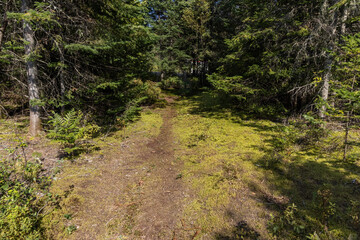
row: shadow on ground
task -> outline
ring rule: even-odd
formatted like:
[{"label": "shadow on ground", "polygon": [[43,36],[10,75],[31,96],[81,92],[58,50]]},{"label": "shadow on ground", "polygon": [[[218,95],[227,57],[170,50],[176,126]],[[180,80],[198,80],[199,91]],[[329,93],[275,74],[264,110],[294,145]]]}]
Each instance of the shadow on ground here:
[{"label": "shadow on ground", "polygon": [[[316,146],[317,143],[304,149],[294,150],[288,153],[286,148],[278,150],[279,140],[278,132],[279,128],[278,124],[265,125],[257,119],[271,119],[279,122],[275,115],[259,115],[259,110],[247,113],[238,108],[234,108],[230,99],[215,93],[205,92],[190,98],[190,114],[199,115],[206,118],[228,119],[242,126],[247,126],[252,128],[264,137],[264,146],[254,146],[265,154],[262,158],[253,162],[258,170],[265,173],[266,182],[260,183],[267,186],[271,193],[279,193],[284,197],[280,199],[268,193],[262,192],[263,187],[256,181],[250,182],[248,187],[255,193],[255,198],[272,210],[277,212],[279,216],[283,215],[286,207],[292,204],[296,204],[296,224],[300,226],[299,230],[285,219],[283,230],[288,233],[279,236],[291,236],[304,238],[315,232],[335,232],[335,237],[347,237],[349,233],[360,231],[360,210],[355,208],[359,206],[360,192],[360,172],[359,161],[345,162],[340,160],[338,149],[330,150]],[[260,236],[255,229],[251,229],[245,221],[240,221],[231,233],[217,233],[216,239],[256,239]]]},{"label": "shadow on ground", "polygon": [[242,222],[238,222],[238,223],[232,232],[228,233],[217,233],[215,239],[218,240],[232,240],[239,239],[250,240],[254,240],[259,239],[260,235],[260,234],[250,227],[248,225],[245,221],[240,221]]}]

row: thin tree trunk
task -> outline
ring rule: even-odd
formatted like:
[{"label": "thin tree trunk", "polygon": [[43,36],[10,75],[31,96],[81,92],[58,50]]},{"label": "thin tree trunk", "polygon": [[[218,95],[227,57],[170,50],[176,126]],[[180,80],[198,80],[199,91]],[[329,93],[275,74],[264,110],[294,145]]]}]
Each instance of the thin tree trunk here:
[{"label": "thin tree trunk", "polygon": [[341,36],[344,35],[345,35],[346,31],[346,21],[348,20],[350,13],[349,8],[348,6],[344,6],[342,19],[341,28]]},{"label": "thin tree trunk", "polygon": [[[330,90],[330,81],[332,76],[331,72],[333,63],[334,63],[334,59],[331,53],[325,53],[326,57],[325,62],[323,80],[323,86],[321,92],[321,97],[323,102],[320,108],[319,115],[320,118],[324,119],[326,115],[327,108],[326,106],[328,101]],[[322,7],[322,11],[323,19],[328,22],[328,26],[330,30],[329,38],[329,44],[328,48],[331,52],[334,48],[336,37],[338,25],[338,15],[336,12],[332,13],[329,13],[329,7],[330,9],[329,1],[325,0]],[[342,19],[340,33],[341,34],[345,33],[346,28],[345,23],[347,19],[348,13],[349,12],[345,11]],[[331,6],[339,1],[340,0],[336,0],[331,2]]]},{"label": "thin tree trunk", "polygon": [[[64,73],[64,69],[62,66],[60,70],[61,71],[60,74],[60,91],[62,104],[61,107],[61,113],[63,114],[65,111],[65,90]],[[63,60],[62,61],[63,63]]]},{"label": "thin tree trunk", "polygon": [[319,114],[320,118],[324,119],[326,114],[326,110],[327,110],[326,104],[328,100],[330,84],[329,84],[331,77],[331,70],[333,61],[331,57],[329,55],[325,65],[325,74],[323,78],[323,85],[321,93],[321,97],[323,102],[320,109],[320,113]]},{"label": "thin tree trunk", "polygon": [[[41,131],[40,106],[38,102],[40,98],[39,97],[39,87],[37,81],[37,66],[35,58],[34,60],[35,43],[34,32],[29,22],[23,20],[23,26],[24,40],[28,43],[25,47],[26,64],[28,84],[30,109],[30,124],[29,131],[30,135],[35,136]],[[27,12],[29,8],[29,4],[27,0],[22,0],[22,11],[23,13]]]},{"label": "thin tree trunk", "polygon": [[60,87],[61,103],[62,104],[61,109],[61,111],[62,115],[65,111],[64,102],[65,104],[65,93],[66,89],[65,85],[64,74],[65,70],[64,72],[65,60],[64,53],[62,43],[61,45],[56,42],[56,44],[59,50],[61,67],[60,68],[59,77]]},{"label": "thin tree trunk", "polygon": [[3,41],[6,29],[8,24],[7,13],[7,3],[5,6],[3,19],[1,24],[0,31],[0,51],[1,53],[3,42]]}]

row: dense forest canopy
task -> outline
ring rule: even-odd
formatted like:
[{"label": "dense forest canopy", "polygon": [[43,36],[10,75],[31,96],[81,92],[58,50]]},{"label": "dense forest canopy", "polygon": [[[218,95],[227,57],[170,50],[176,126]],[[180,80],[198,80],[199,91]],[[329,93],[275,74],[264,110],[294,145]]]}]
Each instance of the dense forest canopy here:
[{"label": "dense forest canopy", "polygon": [[[26,116],[29,133],[33,138],[45,135],[60,142],[64,153],[68,158],[76,156],[83,150],[78,144],[83,144],[89,138],[114,131],[137,119],[142,106],[163,106],[165,101],[161,96],[162,89],[185,97],[207,91],[220,97],[220,108],[230,107],[235,115],[246,118],[265,119],[288,124],[290,118],[303,123],[312,131],[311,139],[321,139],[333,124],[343,131],[341,158],[346,162],[352,145],[350,138],[354,126],[358,126],[360,113],[360,0],[354,0],[128,0],[1,0],[0,5],[0,119],[10,119]],[[11,164],[4,162],[1,168],[6,174],[0,173],[0,184],[6,184],[6,188],[0,186],[0,204],[10,201],[6,192],[11,185],[30,199],[32,193],[26,191],[34,183],[22,175],[18,175]],[[26,213],[36,217],[27,219],[31,223],[29,228],[14,231],[10,222],[1,219],[10,208],[0,207],[0,226],[9,229],[8,235],[0,235],[0,239],[27,234],[33,239],[41,237],[36,213],[43,209],[31,201],[23,205]],[[305,235],[301,227],[296,225],[293,230],[285,229],[285,223],[281,226],[286,233],[282,235],[274,230],[278,236],[300,238]],[[310,229],[315,234],[311,240],[330,235],[317,236],[318,228],[328,228],[327,215]],[[346,229],[343,236],[348,236],[356,227]],[[24,186],[18,186],[16,182],[24,182]],[[294,145],[305,140],[293,141]],[[296,208],[285,208],[291,212]]]},{"label": "dense forest canopy", "polygon": [[[317,110],[323,119],[326,114],[326,103],[336,103],[334,90],[340,86],[334,83],[343,76],[337,68],[344,60],[344,46],[350,43],[343,38],[350,37],[357,40],[358,24],[358,1],[256,1],[209,1],[203,0],[181,1],[77,1],[8,1],[1,2],[1,33],[0,37],[1,63],[2,114],[12,114],[23,112],[30,104],[36,113],[50,110],[78,108],[96,111],[100,105],[101,113],[113,116],[123,113],[128,102],[134,101],[139,93],[149,86],[140,84],[135,78],[145,82],[150,79],[187,88],[212,87],[236,98],[245,105],[270,103],[276,107],[276,111],[294,113]],[[33,87],[37,88],[34,95],[26,93]],[[29,68],[35,71],[33,77],[27,72]]]}]

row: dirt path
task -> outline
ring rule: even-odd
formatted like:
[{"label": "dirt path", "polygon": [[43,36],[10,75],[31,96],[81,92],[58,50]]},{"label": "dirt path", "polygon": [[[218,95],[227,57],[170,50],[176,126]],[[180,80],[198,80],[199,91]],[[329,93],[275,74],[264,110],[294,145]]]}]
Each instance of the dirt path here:
[{"label": "dirt path", "polygon": [[170,106],[165,109],[157,110],[161,115],[163,122],[158,135],[154,137],[144,137],[136,134],[129,137],[126,141],[113,144],[104,149],[104,156],[96,156],[77,166],[74,174],[82,174],[75,179],[67,180],[66,176],[70,173],[65,171],[62,181],[74,182],[74,189],[68,203],[74,216],[67,225],[76,226],[77,230],[65,239],[142,239],[172,239],[182,210],[182,201],[184,193],[183,185],[179,176],[182,167],[174,157],[174,143],[172,131],[172,120],[177,112]]},{"label": "dirt path", "polygon": [[183,192],[181,180],[177,179],[177,176],[180,172],[180,166],[175,162],[172,129],[172,125],[171,121],[175,114],[174,110],[169,108],[163,116],[163,125],[159,136],[151,140],[147,145],[146,150],[142,152],[142,158],[154,169],[144,184],[144,194],[141,207],[139,208],[138,225],[136,228],[147,239],[170,239],[180,215],[182,207],[180,202],[183,198]]}]

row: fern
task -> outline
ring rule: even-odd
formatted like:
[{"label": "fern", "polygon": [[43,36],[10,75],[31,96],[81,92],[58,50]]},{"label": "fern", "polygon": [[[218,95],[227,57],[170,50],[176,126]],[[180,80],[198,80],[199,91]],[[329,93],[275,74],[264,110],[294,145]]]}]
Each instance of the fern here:
[{"label": "fern", "polygon": [[76,111],[73,109],[63,117],[55,112],[51,118],[50,116],[49,124],[52,124],[53,129],[49,131],[48,138],[56,140],[63,144],[63,147],[66,153],[71,154],[80,149],[76,145],[78,140],[79,140],[83,137],[85,128],[82,126],[86,124],[83,119],[83,115],[81,111]]}]

